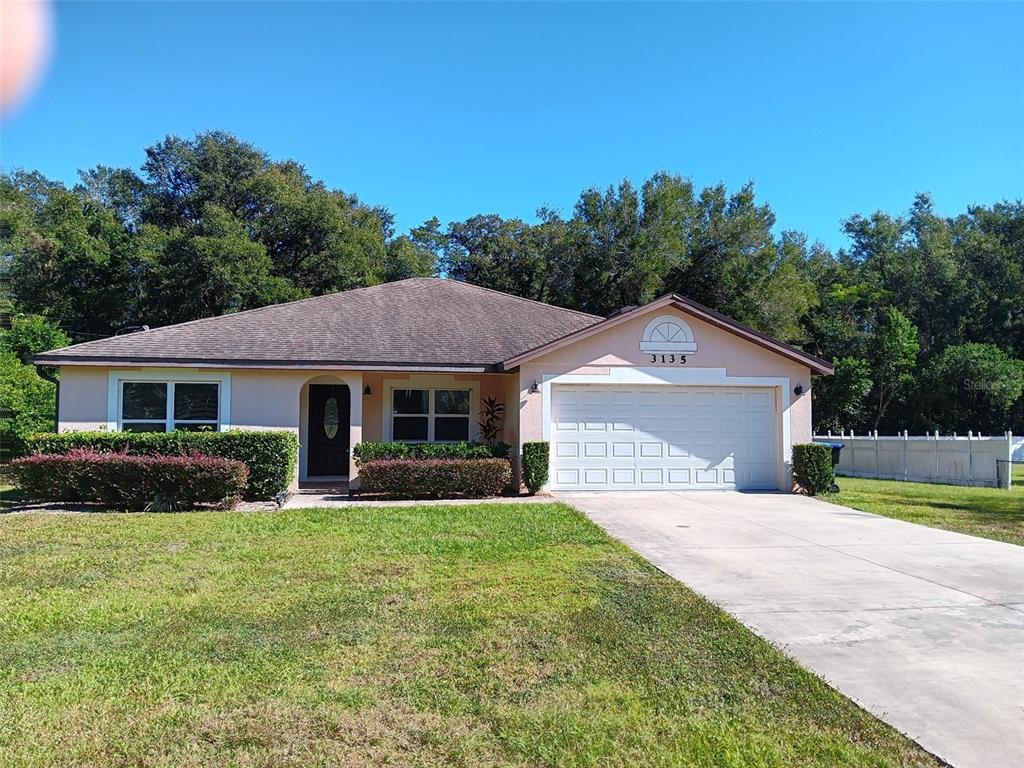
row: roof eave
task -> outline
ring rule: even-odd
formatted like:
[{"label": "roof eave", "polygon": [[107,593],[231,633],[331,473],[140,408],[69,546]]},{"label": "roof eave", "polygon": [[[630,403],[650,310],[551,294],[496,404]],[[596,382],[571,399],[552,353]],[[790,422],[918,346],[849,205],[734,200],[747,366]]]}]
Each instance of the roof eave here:
[{"label": "roof eave", "polygon": [[32,362],[36,365],[46,366],[99,367],[109,368],[114,367],[134,368],[143,367],[171,368],[287,370],[345,370],[407,372],[483,373],[503,373],[500,364],[488,363],[403,362],[381,363],[369,361],[271,360],[249,359],[218,359],[151,357],[93,357],[48,355],[44,353],[33,357]]},{"label": "roof eave", "polygon": [[826,361],[790,345],[762,334],[722,314],[675,294],[667,294],[644,305],[611,317],[605,320],[520,354],[503,362],[502,367],[507,371],[548,353],[602,332],[643,314],[670,306],[687,313],[770,351],[809,367],[814,374],[831,375],[834,371],[833,366]]}]

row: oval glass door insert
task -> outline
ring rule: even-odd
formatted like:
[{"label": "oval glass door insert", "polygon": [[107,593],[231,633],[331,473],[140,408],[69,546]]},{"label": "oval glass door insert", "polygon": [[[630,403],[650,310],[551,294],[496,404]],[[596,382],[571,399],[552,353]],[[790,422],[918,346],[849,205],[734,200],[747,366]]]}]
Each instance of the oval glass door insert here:
[{"label": "oval glass door insert", "polygon": [[332,439],[337,435],[340,421],[339,414],[338,402],[336,398],[332,396],[326,400],[324,407],[323,425],[324,431],[328,439]]}]

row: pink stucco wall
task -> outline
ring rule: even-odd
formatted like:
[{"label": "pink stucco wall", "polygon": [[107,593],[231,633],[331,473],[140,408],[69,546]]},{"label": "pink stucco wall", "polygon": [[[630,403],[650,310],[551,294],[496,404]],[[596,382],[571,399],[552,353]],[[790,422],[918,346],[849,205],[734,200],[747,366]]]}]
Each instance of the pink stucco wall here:
[{"label": "pink stucco wall", "polygon": [[[678,310],[662,308],[644,314],[570,345],[555,350],[520,367],[520,441],[543,440],[543,394],[528,392],[534,381],[541,385],[546,377],[569,373],[608,375],[615,368],[657,369],[682,368],[679,364],[652,364],[650,355],[640,351],[640,342],[647,324],[658,315],[680,316],[692,330],[698,351],[687,358],[686,369],[722,369],[728,377],[763,377],[787,380],[786,388],[790,402],[788,409],[790,436],[788,444],[782,444],[783,394],[778,386],[780,456],[784,456],[784,466],[780,467],[780,488],[788,488],[788,460],[792,444],[811,441],[811,374],[809,368]],[[798,383],[804,387],[804,394],[798,397],[791,392]]]}]

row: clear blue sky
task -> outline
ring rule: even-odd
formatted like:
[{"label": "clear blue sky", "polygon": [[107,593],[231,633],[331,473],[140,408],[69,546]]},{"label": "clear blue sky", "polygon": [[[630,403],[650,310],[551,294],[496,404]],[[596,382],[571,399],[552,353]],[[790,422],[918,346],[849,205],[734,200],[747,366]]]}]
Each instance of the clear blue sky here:
[{"label": "clear blue sky", "polygon": [[940,213],[954,214],[971,204],[1024,197],[1024,4],[639,5],[228,3],[138,3],[68,3],[57,7],[57,51],[41,89],[2,129],[2,163],[73,182],[77,169],[99,164],[138,167],[145,147],[165,136],[219,128],[235,133],[281,158],[297,158],[316,177],[395,212],[400,232],[436,214],[444,223],[482,212],[529,218],[544,203],[569,214],[581,189],[629,178],[638,183],[661,168],[688,176],[699,186],[723,181],[733,189],[750,178],[777,213],[780,228],[799,229],[835,248],[846,243],[839,221],[854,212],[904,211],[917,191],[931,191]]}]

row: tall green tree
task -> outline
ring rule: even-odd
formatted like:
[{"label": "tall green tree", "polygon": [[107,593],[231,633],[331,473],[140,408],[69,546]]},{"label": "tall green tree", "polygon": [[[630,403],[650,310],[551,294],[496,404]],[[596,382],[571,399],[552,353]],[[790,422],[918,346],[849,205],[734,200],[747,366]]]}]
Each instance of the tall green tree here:
[{"label": "tall green tree", "polygon": [[914,382],[913,374],[919,349],[916,327],[897,309],[889,307],[882,314],[880,324],[874,340],[875,350],[872,372],[874,387],[874,426],[877,430],[888,410],[895,400],[909,391]]},{"label": "tall green tree", "polygon": [[8,273],[14,298],[22,311],[44,315],[75,331],[86,334],[111,333],[120,327],[133,322],[146,298],[143,287],[145,266],[140,262],[136,240],[109,208],[61,185],[51,184],[39,197],[40,180],[35,176],[16,175],[5,180],[12,198],[20,197],[23,210],[33,211],[30,220],[17,215],[14,228],[2,233],[4,250],[9,254]]},{"label": "tall green tree", "polygon": [[998,434],[1012,429],[1020,432],[1024,425],[1015,422],[1015,408],[1024,398],[1024,361],[1012,357],[998,347],[988,344],[970,343],[948,347],[928,364],[921,377],[920,397],[925,406],[928,427],[965,432],[969,430]]},{"label": "tall green tree", "polygon": [[440,264],[440,259],[448,239],[441,229],[440,221],[435,217],[416,227],[411,228],[409,234],[393,238],[388,242],[382,279],[387,282],[414,277],[437,277]]},{"label": "tall green tree", "polygon": [[263,245],[250,239],[239,221],[228,212],[210,203],[195,224],[167,231],[148,225],[144,226],[141,235],[144,256],[150,263],[147,294],[160,297],[159,302],[152,302],[146,317],[150,324],[163,325],[232,312],[287,300],[295,296],[292,286],[285,280],[272,276],[272,263]]},{"label": "tall green tree", "polygon": [[873,387],[869,362],[863,358],[847,357],[834,360],[834,375],[816,378],[812,390],[814,399],[813,404],[814,429],[816,433],[849,429],[861,429],[869,417],[869,407],[868,398]]}]

